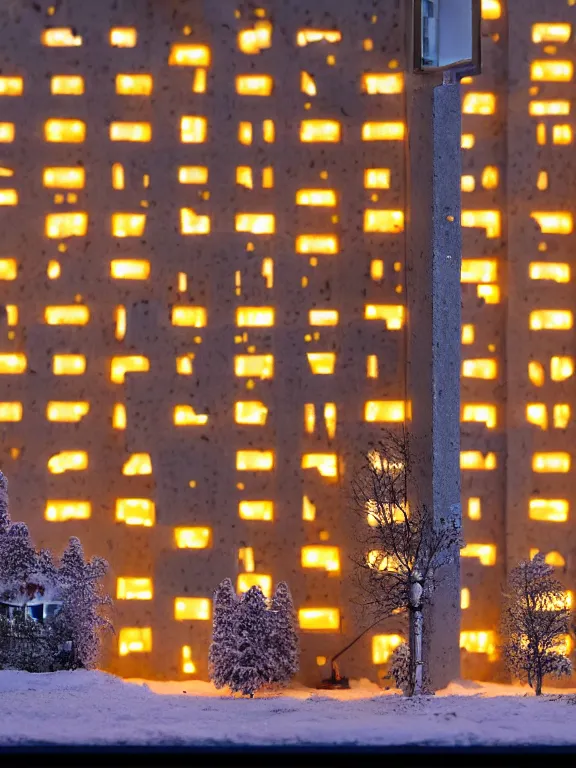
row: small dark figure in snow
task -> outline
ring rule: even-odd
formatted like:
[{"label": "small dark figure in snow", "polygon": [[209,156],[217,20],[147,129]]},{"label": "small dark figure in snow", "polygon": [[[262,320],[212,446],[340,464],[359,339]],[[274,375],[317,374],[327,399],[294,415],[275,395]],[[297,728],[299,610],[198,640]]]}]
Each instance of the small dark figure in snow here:
[{"label": "small dark figure in snow", "polygon": [[297,620],[292,597],[287,582],[280,582],[277,586],[271,601],[271,605],[269,613],[269,625],[271,657],[273,668],[271,683],[286,686],[297,673],[299,668],[299,640],[297,630]]},{"label": "small dark figure in snow", "polygon": [[526,680],[535,691],[536,695],[541,695],[544,676],[549,675],[556,677],[569,676],[572,670],[571,661],[560,651],[564,637],[569,633],[570,612],[563,586],[554,576],[553,567],[546,564],[543,554],[536,554],[532,560],[520,562],[510,575],[504,600],[503,617],[504,658],[509,670],[521,680]]},{"label": "small dark figure in snow", "polygon": [[239,601],[230,578],[225,578],[214,592],[213,607],[213,628],[212,641],[209,651],[209,676],[217,689],[229,686],[237,656],[237,647],[235,631],[235,613],[239,605]]},{"label": "small dark figure in snow", "polygon": [[253,698],[255,692],[270,682],[273,674],[274,664],[270,648],[268,628],[268,615],[265,598],[259,586],[252,586],[243,596],[235,613],[234,632],[236,639],[236,656],[229,684],[232,692],[240,692]]}]

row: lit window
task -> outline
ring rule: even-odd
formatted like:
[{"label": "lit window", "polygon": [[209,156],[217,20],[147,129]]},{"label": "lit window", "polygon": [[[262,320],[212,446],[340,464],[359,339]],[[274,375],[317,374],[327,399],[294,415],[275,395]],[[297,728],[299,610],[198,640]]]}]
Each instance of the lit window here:
[{"label": "lit window", "polygon": [[266,574],[246,573],[240,573],[237,578],[237,592],[242,594],[248,591],[251,587],[256,586],[260,587],[265,597],[270,598],[272,595],[272,577]]},{"label": "lit window", "polygon": [[72,75],[68,76],[64,75],[57,75],[51,77],[51,93],[54,95],[82,95],[84,92],[84,79],[82,76]]},{"label": "lit window", "polygon": [[110,378],[113,383],[124,383],[126,374],[134,372],[148,372],[150,369],[150,363],[147,357],[139,355],[131,355],[127,356],[116,356],[111,359],[111,374]]},{"label": "lit window", "polygon": [[501,237],[501,212],[496,210],[479,210],[475,211],[469,210],[463,210],[461,219],[462,227],[471,228],[481,228],[485,229],[486,237],[490,239]]},{"label": "lit window", "polygon": [[211,618],[211,600],[207,598],[191,597],[176,597],[174,603],[174,618],[178,620],[198,620],[209,621]]},{"label": "lit window", "polygon": [[571,106],[569,100],[543,100],[541,101],[530,101],[529,106],[529,114],[532,116],[566,116],[570,114]]},{"label": "lit window", "polygon": [[241,166],[236,168],[236,183],[248,189],[253,189],[253,179],[252,168],[245,166]]},{"label": "lit window", "polygon": [[183,184],[199,184],[203,185],[208,183],[208,168],[203,166],[180,166],[178,170],[178,181]]},{"label": "lit window", "polygon": [[126,409],[124,405],[119,403],[116,403],[113,408],[112,421],[112,425],[114,429],[125,430],[127,425],[127,420]]},{"label": "lit window", "polygon": [[208,548],[211,544],[211,529],[207,527],[180,527],[175,529],[175,539],[177,548],[182,549],[201,549]]},{"label": "lit window", "polygon": [[334,254],[338,253],[338,237],[335,235],[326,234],[322,235],[301,235],[296,238],[296,252],[302,254]]},{"label": "lit window", "polygon": [[400,233],[404,231],[404,215],[403,211],[393,210],[379,210],[367,209],[364,213],[364,232]]},{"label": "lit window", "polygon": [[53,239],[62,239],[75,236],[81,237],[86,235],[88,226],[88,215],[85,213],[63,213],[61,214],[47,214],[45,222],[45,233],[48,238]]},{"label": "lit window", "polygon": [[75,119],[50,119],[45,122],[45,139],[47,142],[66,143],[81,143],[85,140],[86,132],[86,125],[83,121]]},{"label": "lit window", "polygon": [[545,431],[548,427],[548,418],[546,405],[538,403],[531,403],[526,405],[526,418],[527,422],[539,427]]},{"label": "lit window", "polygon": [[89,501],[55,500],[48,500],[46,504],[44,515],[45,519],[50,522],[65,522],[69,520],[86,520],[90,518],[91,514],[91,505]]},{"label": "lit window", "polygon": [[5,189],[0,191],[0,206],[13,206],[18,204],[18,192],[13,189]]},{"label": "lit window", "polygon": [[568,404],[555,404],[553,408],[553,416],[554,428],[562,429],[566,429],[570,423],[571,415],[571,406]]},{"label": "lit window", "polygon": [[206,67],[210,67],[210,50],[207,45],[195,44],[174,44],[171,48],[168,64],[174,66],[183,66]]},{"label": "lit window", "polygon": [[496,96],[492,93],[467,92],[464,97],[462,107],[463,114],[476,115],[491,115],[495,113],[496,109]]},{"label": "lit window", "polygon": [[483,423],[489,429],[495,428],[497,423],[497,410],[495,405],[481,404],[463,404],[462,409],[462,422]]},{"label": "lit window", "polygon": [[174,306],[172,310],[171,323],[175,326],[201,328],[206,326],[207,320],[207,315],[205,307],[191,306]]},{"label": "lit window", "polygon": [[208,420],[208,415],[202,414],[197,414],[191,405],[175,405],[173,413],[173,421],[176,426],[202,426],[207,424]]},{"label": "lit window", "polygon": [[474,134],[462,134],[461,139],[461,149],[472,149],[475,144],[475,138]]},{"label": "lit window", "polygon": [[110,45],[114,47],[131,48],[136,46],[137,38],[137,33],[135,28],[129,27],[115,27],[110,30]]},{"label": "lit window", "polygon": [[236,309],[236,325],[239,327],[270,327],[274,325],[274,321],[275,311],[273,307],[241,307]]},{"label": "lit window", "polygon": [[302,143],[315,142],[323,142],[336,143],[341,141],[341,127],[339,122],[334,120],[305,120],[301,122],[300,131],[300,139]]},{"label": "lit window", "polygon": [[115,518],[117,522],[123,522],[127,525],[139,525],[147,527],[153,526],[155,522],[155,505],[153,500],[138,498],[132,499],[117,499],[115,509]]},{"label": "lit window", "polygon": [[152,465],[150,455],[149,453],[133,453],[124,464],[122,470],[122,474],[126,476],[147,475],[152,474]]},{"label": "lit window", "polygon": [[336,353],[325,352],[323,353],[307,353],[307,357],[312,373],[316,375],[330,375],[334,373],[336,358]]},{"label": "lit window", "polygon": [[367,367],[367,373],[366,371],[367,378],[378,378],[378,357],[375,355],[368,355],[366,359]]},{"label": "lit window", "polygon": [[495,658],[496,650],[496,633],[491,630],[486,631],[460,631],[460,647],[470,653],[475,653],[486,654],[491,660]]},{"label": "lit window", "polygon": [[141,237],[144,233],[146,221],[146,214],[122,213],[114,213],[112,216],[112,235],[116,237]]},{"label": "lit window", "polygon": [[266,21],[256,21],[253,28],[241,30],[238,34],[238,47],[244,54],[257,54],[264,49],[270,48],[272,44],[272,26],[270,22]]},{"label": "lit window", "polygon": [[362,88],[364,92],[370,95],[387,94],[398,94],[403,92],[404,88],[404,79],[402,74],[380,73],[366,73],[362,75]]},{"label": "lit window", "polygon": [[384,320],[387,330],[399,330],[403,327],[405,315],[405,308],[401,305],[366,305],[365,310],[365,319],[370,320]]},{"label": "lit window", "polygon": [[51,47],[77,47],[82,45],[82,37],[75,34],[72,28],[68,27],[63,27],[61,28],[52,28],[43,30],[41,37],[41,41],[44,46]]},{"label": "lit window", "polygon": [[307,496],[303,496],[302,509],[302,519],[306,521],[314,521],[316,518],[316,506]]},{"label": "lit window", "polygon": [[124,627],[120,629],[118,651],[120,656],[124,656],[134,653],[152,652],[152,629],[148,627],[130,628]]},{"label": "lit window", "polygon": [[236,215],[235,220],[235,228],[237,232],[247,232],[253,234],[273,234],[275,231],[275,216],[272,214],[259,214],[241,213]]},{"label": "lit window", "polygon": [[544,385],[545,379],[545,372],[542,364],[536,361],[530,361],[528,365],[528,375],[530,382],[534,385],[540,387]]},{"label": "lit window", "polygon": [[481,5],[481,11],[482,19],[487,20],[495,20],[501,18],[501,5],[500,0],[482,0]]},{"label": "lit window", "polygon": [[376,635],[372,637],[372,662],[375,664],[384,664],[388,662],[393,652],[398,646],[404,642],[403,638],[397,634],[389,634],[385,635]]},{"label": "lit window", "polygon": [[9,143],[13,141],[15,136],[15,128],[13,123],[4,122],[0,122],[0,143]]},{"label": "lit window", "polygon": [[241,547],[238,551],[238,559],[242,564],[246,573],[253,573],[255,569],[254,556],[254,549],[251,547]]},{"label": "lit window", "polygon": [[7,258],[3,259],[0,259],[0,280],[15,280],[17,276],[17,263],[15,259],[11,258]]},{"label": "lit window", "polygon": [[336,454],[310,453],[302,455],[302,469],[316,469],[322,477],[336,479],[338,476],[338,463]]},{"label": "lit window", "polygon": [[207,121],[205,117],[193,116],[185,116],[181,118],[181,143],[202,143],[206,141],[207,133]]},{"label": "lit window", "polygon": [[152,131],[150,123],[142,122],[117,122],[110,123],[110,141],[117,141],[142,142],[149,142],[152,137]]},{"label": "lit window", "polygon": [[552,499],[532,498],[529,502],[529,516],[531,520],[550,522],[565,522],[568,520],[569,508],[569,501],[562,499]]},{"label": "lit window", "polygon": [[88,402],[76,401],[65,402],[57,401],[49,401],[46,408],[46,419],[53,422],[64,422],[75,423],[80,421],[90,411],[90,405]]},{"label": "lit window", "polygon": [[185,674],[195,674],[196,670],[196,667],[192,659],[192,650],[190,645],[186,645],[182,647],[182,672]]},{"label": "lit window", "polygon": [[405,419],[405,405],[404,401],[369,401],[365,403],[364,418],[366,422],[403,422]]},{"label": "lit window", "polygon": [[473,324],[462,324],[461,343],[464,345],[469,345],[474,343],[475,337],[475,330]]},{"label": "lit window", "polygon": [[43,171],[43,183],[45,187],[50,188],[77,189],[83,188],[85,183],[85,172],[84,168],[78,167],[46,167]]},{"label": "lit window", "polygon": [[121,190],[125,188],[125,177],[124,168],[121,163],[114,163],[111,168],[112,174],[112,187],[117,190]]},{"label": "lit window", "polygon": [[86,369],[86,359],[84,355],[76,354],[57,354],[53,356],[53,373],[56,375],[81,375],[85,373]]},{"label": "lit window", "polygon": [[263,138],[265,143],[273,143],[275,140],[275,125],[273,120],[269,119],[265,119],[262,124]]},{"label": "lit window", "polygon": [[137,95],[146,96],[152,94],[153,84],[153,80],[151,75],[147,74],[118,74],[116,77],[116,93],[120,95]]},{"label": "lit window", "polygon": [[406,127],[404,122],[365,122],[362,126],[362,141],[399,141],[404,140],[405,136]]},{"label": "lit window", "polygon": [[310,96],[314,96],[317,95],[317,89],[314,77],[307,72],[303,71],[301,73],[301,80],[300,87],[302,92]]},{"label": "lit window", "polygon": [[499,184],[499,169],[495,166],[486,166],[483,171],[481,179],[482,185],[485,189],[496,189]]},{"label": "lit window", "polygon": [[23,410],[22,403],[18,402],[0,402],[0,422],[18,422],[22,420]]},{"label": "lit window", "polygon": [[336,192],[332,189],[302,189],[297,191],[296,196],[296,205],[307,206],[332,207],[337,205],[337,201]]},{"label": "lit window", "polygon": [[496,546],[492,544],[475,544],[468,544],[460,550],[460,556],[467,558],[478,558],[480,562],[483,566],[493,566],[496,562]]},{"label": "lit window", "polygon": [[338,324],[339,314],[337,310],[328,310],[330,309],[322,310],[318,309],[309,311],[309,324],[313,326],[333,326]]},{"label": "lit window", "polygon": [[340,570],[340,556],[338,547],[321,545],[319,546],[303,546],[301,552],[301,563],[303,568],[312,568],[321,569],[329,572],[338,573]]},{"label": "lit window", "polygon": [[239,471],[267,471],[273,469],[274,465],[274,452],[267,450],[238,450],[236,453],[236,469]]},{"label": "lit window", "polygon": [[151,600],[153,596],[152,578],[117,577],[117,581],[116,598],[120,600]]},{"label": "lit window", "polygon": [[254,501],[239,501],[239,518],[252,521],[272,521],[274,513],[274,503],[271,501],[264,501],[260,500]]},{"label": "lit window", "polygon": [[471,359],[462,361],[462,376],[466,378],[475,378],[489,380],[497,378],[497,360],[493,359]]},{"label": "lit window", "polygon": [[571,465],[571,457],[569,453],[565,452],[539,452],[533,454],[532,461],[532,468],[534,472],[543,473],[566,473],[570,471]]},{"label": "lit window", "polygon": [[553,213],[555,212],[533,212],[529,215],[535,219],[540,227],[542,234],[554,234],[567,235],[572,233],[573,229],[573,219],[571,213],[563,212]]},{"label": "lit window", "polygon": [[87,469],[88,465],[88,454],[84,451],[62,451],[50,457],[47,466],[50,473],[55,474],[61,474],[68,471],[79,471]]},{"label": "lit window", "polygon": [[197,93],[205,93],[207,85],[207,69],[199,68],[195,70],[192,88],[192,92]]},{"label": "lit window", "polygon": [[148,279],[150,272],[150,263],[148,260],[124,259],[111,260],[110,269],[111,277],[117,279],[144,280]]},{"label": "lit window", "polygon": [[238,132],[238,140],[240,144],[247,145],[252,145],[253,135],[252,123],[244,121],[239,123]]},{"label": "lit window", "polygon": [[316,42],[324,41],[330,43],[337,43],[341,41],[342,37],[341,32],[336,30],[324,30],[305,28],[298,31],[296,40],[298,47],[303,47]]},{"label": "lit window", "polygon": [[470,497],[468,500],[468,518],[472,520],[481,520],[481,499],[478,497]]},{"label": "lit window", "polygon": [[375,169],[366,169],[364,173],[364,186],[368,189],[390,189],[391,175],[390,169],[386,168],[377,168]]},{"label": "lit window", "polygon": [[90,313],[88,307],[81,305],[72,305],[68,306],[56,306],[46,307],[44,313],[45,322],[49,325],[84,325],[88,323],[90,318]]},{"label": "lit window", "polygon": [[206,215],[197,215],[193,209],[183,208],[180,211],[181,234],[186,235],[205,235],[210,233],[211,226],[210,217]]},{"label": "lit window", "polygon": [[531,262],[529,266],[529,275],[532,280],[550,280],[559,283],[566,283],[570,282],[571,276],[571,269],[569,264],[565,263],[541,262]]},{"label": "lit window", "polygon": [[322,630],[336,632],[340,630],[340,610],[337,608],[300,608],[298,614],[300,630]]},{"label": "lit window", "polygon": [[567,23],[537,23],[532,25],[532,41],[535,43],[564,43],[569,41],[571,36],[572,30],[571,24]]},{"label": "lit window", "polygon": [[235,355],[235,375],[239,377],[252,377],[264,379],[269,379],[273,377],[274,373],[274,355]]},{"label": "lit window", "polygon": [[463,175],[461,178],[461,192],[471,192],[475,190],[475,179],[473,175]]},{"label": "lit window", "polygon": [[573,133],[571,125],[554,125],[552,129],[552,144],[562,145],[571,144],[573,140]]},{"label": "lit window", "polygon": [[573,77],[573,63],[568,60],[534,60],[531,64],[531,77],[532,81],[541,82],[570,82]]},{"label": "lit window", "polygon": [[550,367],[551,379],[554,381],[563,381],[571,377],[574,372],[574,359],[569,356],[555,356],[551,358]]},{"label": "lit window", "polygon": [[460,456],[460,466],[461,470],[491,470],[496,469],[497,463],[496,455],[494,453],[490,452],[485,455],[481,451],[471,450],[469,451],[461,451]]},{"label": "lit window", "polygon": [[535,310],[530,313],[529,326],[531,330],[570,330],[573,326],[573,313],[569,310]]},{"label": "lit window", "polygon": [[235,403],[235,422],[239,424],[264,425],[266,424],[268,409],[264,404],[259,401],[241,401]]},{"label": "lit window", "polygon": [[236,91],[239,95],[254,96],[267,96],[271,95],[273,88],[273,80],[271,76],[267,75],[240,75],[236,77]]}]

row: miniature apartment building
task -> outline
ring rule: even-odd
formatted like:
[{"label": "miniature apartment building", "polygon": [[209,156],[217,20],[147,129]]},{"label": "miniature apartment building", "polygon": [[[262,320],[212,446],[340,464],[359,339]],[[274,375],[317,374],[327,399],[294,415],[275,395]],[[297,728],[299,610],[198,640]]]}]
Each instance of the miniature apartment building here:
[{"label": "miniature apartment building", "polygon": [[[61,551],[70,535],[79,535],[88,553],[107,557],[116,634],[108,640],[103,666],[120,675],[170,679],[206,678],[213,589],[228,576],[241,592],[257,583],[268,596],[281,579],[292,588],[301,632],[303,680],[312,683],[329,674],[329,659],[367,626],[356,600],[348,489],[357,461],[383,431],[406,420],[405,229],[417,225],[406,208],[407,174],[405,0],[263,0],[257,3],[234,0],[40,0],[4,3],[0,11],[0,377],[1,467],[10,480],[12,517],[29,523],[36,543]],[[461,469],[465,546],[462,553],[462,673],[490,679],[502,674],[498,654],[499,596],[508,571],[521,558],[542,550],[570,590],[574,577],[571,462],[574,396],[573,195],[574,0],[482,0],[483,74],[462,84],[462,424]],[[366,635],[341,659],[347,675],[379,679],[404,630],[401,622],[386,621]]]}]

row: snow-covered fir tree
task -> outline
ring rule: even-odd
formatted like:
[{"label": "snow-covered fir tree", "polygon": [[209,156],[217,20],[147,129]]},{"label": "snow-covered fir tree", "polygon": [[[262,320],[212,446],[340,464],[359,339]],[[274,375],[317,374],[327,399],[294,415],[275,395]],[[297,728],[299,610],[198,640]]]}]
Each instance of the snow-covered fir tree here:
[{"label": "snow-covered fir tree", "polygon": [[390,661],[390,665],[387,677],[393,679],[397,688],[406,694],[409,690],[410,686],[410,652],[409,645],[403,641],[393,652]]},{"label": "snow-covered fir tree", "polygon": [[539,696],[542,692],[543,679],[547,675],[557,677],[570,675],[572,669],[570,660],[560,650],[564,637],[569,633],[570,611],[563,586],[554,576],[553,567],[546,564],[544,556],[538,553],[529,561],[522,561],[511,571],[504,599],[503,621],[504,657],[509,670],[521,680],[526,680]]},{"label": "snow-covered fir tree", "polygon": [[253,697],[255,692],[271,681],[274,665],[269,642],[268,624],[268,615],[265,598],[259,586],[253,586],[242,597],[235,613],[234,630],[236,646],[236,654],[229,684],[232,691]]},{"label": "snow-covered fir tree", "polygon": [[100,650],[101,632],[112,629],[110,621],[102,613],[101,608],[111,604],[111,598],[103,591],[102,582],[109,564],[102,558],[94,557],[89,561],[85,561],[83,549],[80,540],[72,536],[62,556],[58,576],[63,602],[62,617],[69,631],[73,647],[73,665],[90,668],[96,663]]},{"label": "snow-covered fir tree", "polygon": [[237,649],[235,630],[235,612],[238,607],[239,602],[231,580],[226,577],[215,590],[213,601],[213,627],[212,640],[209,651],[209,675],[216,688],[220,689],[231,684],[232,673],[236,659]]},{"label": "snow-covered fir tree", "polygon": [[270,652],[273,668],[271,682],[276,684],[287,685],[297,673],[299,668],[299,639],[297,631],[297,620],[292,597],[287,583],[282,581],[277,586],[272,598],[268,618]]},{"label": "snow-covered fir tree", "polygon": [[5,475],[0,470],[0,536],[4,535],[7,531],[11,523],[9,512],[8,481]]},{"label": "snow-covered fir tree", "polygon": [[0,537],[0,598],[9,601],[24,602],[35,597],[41,586],[38,582],[37,568],[38,564],[38,556],[32,544],[28,528],[24,523],[15,523],[10,525],[5,534]]}]

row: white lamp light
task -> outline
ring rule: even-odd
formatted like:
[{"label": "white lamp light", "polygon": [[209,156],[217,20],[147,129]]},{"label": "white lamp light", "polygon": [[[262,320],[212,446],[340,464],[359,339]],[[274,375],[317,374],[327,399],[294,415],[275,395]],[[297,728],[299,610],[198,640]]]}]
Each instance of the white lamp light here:
[{"label": "white lamp light", "polygon": [[452,70],[459,76],[477,74],[480,70],[480,21],[481,15],[480,0],[414,0],[414,71],[428,72]]}]

